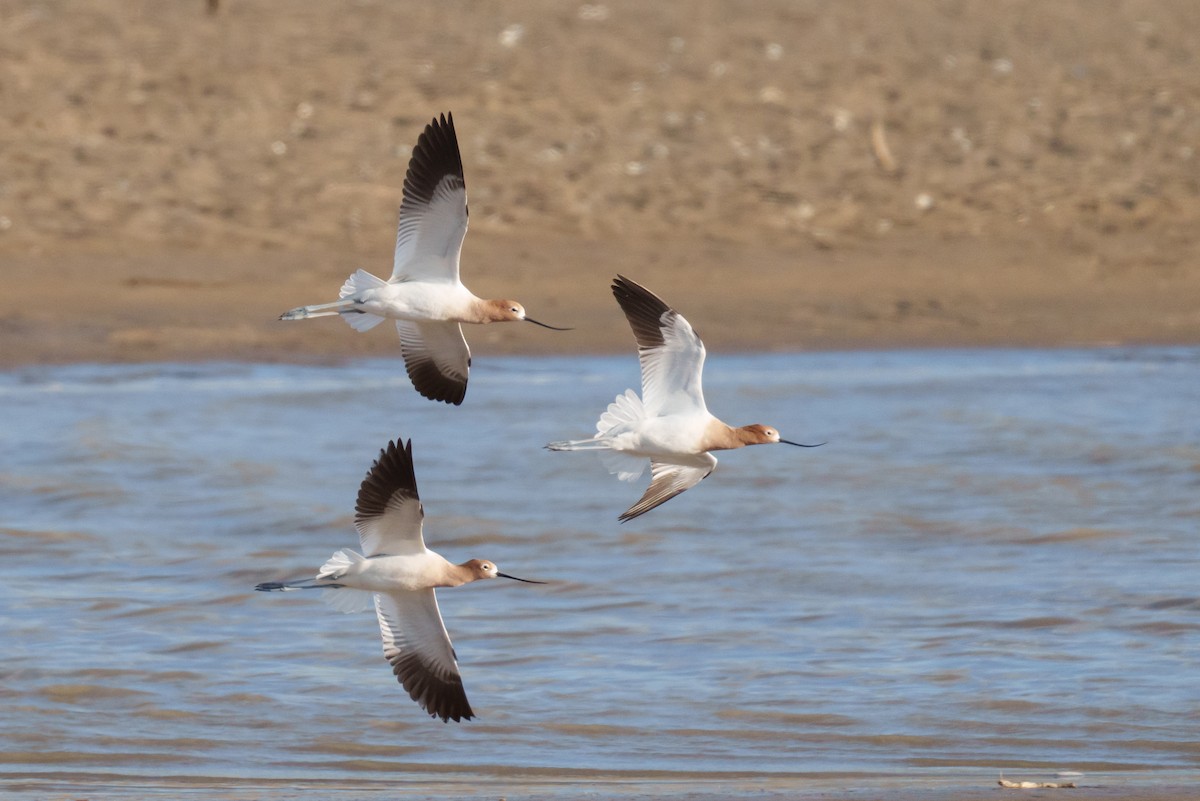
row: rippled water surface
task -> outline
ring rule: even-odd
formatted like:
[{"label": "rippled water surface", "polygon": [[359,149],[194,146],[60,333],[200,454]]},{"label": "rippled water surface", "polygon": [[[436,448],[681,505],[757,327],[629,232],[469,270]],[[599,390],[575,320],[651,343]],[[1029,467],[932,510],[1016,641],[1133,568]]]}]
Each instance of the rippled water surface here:
[{"label": "rippled water surface", "polygon": [[[1200,350],[986,351],[710,356],[705,380],[710,409],[730,422],[775,424],[787,439],[828,442],[816,451],[767,446],[722,454],[719,470],[700,486],[624,526],[615,519],[645,487],[616,481],[593,454],[545,452],[545,441],[590,435],[603,405],[638,378],[633,358],[478,359],[466,405],[455,409],[418,398],[394,360],[325,367],[249,365],[70,366],[0,373],[0,525],[4,724],[0,729],[0,786],[15,793],[65,789],[217,787],[233,798],[253,787],[338,786],[343,797],[411,782],[445,781],[459,795],[484,794],[480,783],[610,781],[609,788],[715,780],[748,790],[820,776],[937,776],[960,771],[1190,772],[1200,766],[1200,549]],[[358,483],[382,444],[397,436],[412,437],[429,545],[454,561],[481,556],[547,587],[494,581],[439,593],[477,720],[457,726],[429,719],[406,697],[383,660],[373,615],[342,616],[311,596],[252,593],[256,581],[309,575],[337,548],[357,545],[351,514]]]}]

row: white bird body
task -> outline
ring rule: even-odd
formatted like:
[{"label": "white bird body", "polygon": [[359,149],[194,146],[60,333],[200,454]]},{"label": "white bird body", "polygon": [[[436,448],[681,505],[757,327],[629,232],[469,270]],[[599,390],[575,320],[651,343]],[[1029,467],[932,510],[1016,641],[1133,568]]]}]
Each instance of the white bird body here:
[{"label": "white bird body", "polygon": [[609,433],[607,440],[609,449],[632,456],[668,461],[672,463],[701,467],[709,464],[707,451],[713,446],[707,444],[723,424],[711,414],[705,413],[676,414],[644,419],[620,433]]},{"label": "white bird body", "polygon": [[709,413],[703,397],[702,372],[707,350],[687,320],[650,291],[620,275],[613,281],[613,293],[629,321],[639,348],[643,397],[629,389],[616,397],[599,419],[593,439],[554,442],[545,446],[552,450],[597,450],[610,470],[622,480],[634,481],[644,472],[645,460],[649,458],[653,480],[641,499],[618,518],[623,522],[639,516],[694,486],[714,471],[717,461],[711,451],[780,442],[799,445],[782,439],[774,428],[757,424],[733,428]]},{"label": "white bird body", "polygon": [[384,654],[404,688],[431,716],[458,721],[474,717],[463,688],[454,650],[438,609],[434,588],[456,587],[478,580],[502,577],[530,583],[538,583],[499,572],[493,562],[476,559],[456,565],[425,547],[422,532],[424,512],[417,491],[410,443],[390,442],[361,483],[355,519],[363,554],[346,548],[335,552],[312,579],[260,583],[255,589],[265,591],[315,589],[327,590],[326,599],[342,612],[355,612],[374,607],[379,622]]},{"label": "white bird body", "polygon": [[337,301],[294,308],[280,315],[280,320],[296,320],[339,315],[358,332],[368,331],[387,318],[395,321],[408,374],[418,392],[429,399],[459,405],[465,396],[471,357],[460,325],[523,320],[548,328],[555,328],[527,317],[523,305],[511,300],[485,300],[474,295],[462,284],[459,275],[461,249],[468,227],[468,208],[462,162],[452,116],[445,115],[426,126],[414,149],[405,178],[397,232],[392,275],[387,281],[361,269],[352,274],[342,287]]},{"label": "white bird body", "polygon": [[353,551],[345,550],[351,561],[349,565],[335,573],[320,572],[316,578],[335,582],[345,588],[376,592],[413,591],[459,586],[473,579],[461,575],[458,565],[454,565],[437,553],[429,550],[416,554],[401,555],[381,554],[365,557]]},{"label": "white bird body", "polygon": [[[358,288],[364,282],[351,280],[346,284],[353,289],[346,297],[353,299],[355,314],[371,315],[382,319],[403,320],[415,322],[438,321],[456,323],[478,323],[491,322],[487,318],[490,308],[488,302],[474,295],[459,281],[448,282],[424,281],[382,281],[377,285]],[[357,321],[348,315],[347,319],[353,326]],[[346,316],[352,312],[339,312]]]}]

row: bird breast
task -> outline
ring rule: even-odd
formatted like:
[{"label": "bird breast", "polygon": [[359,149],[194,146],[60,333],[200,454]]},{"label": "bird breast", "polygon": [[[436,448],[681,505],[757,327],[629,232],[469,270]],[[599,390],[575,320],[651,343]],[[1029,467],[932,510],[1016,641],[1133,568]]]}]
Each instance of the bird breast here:
[{"label": "bird breast", "polygon": [[615,449],[637,455],[653,458],[660,456],[674,457],[668,461],[683,464],[686,457],[700,455],[708,450],[710,421],[694,415],[671,415],[643,421],[635,430],[618,436]]}]

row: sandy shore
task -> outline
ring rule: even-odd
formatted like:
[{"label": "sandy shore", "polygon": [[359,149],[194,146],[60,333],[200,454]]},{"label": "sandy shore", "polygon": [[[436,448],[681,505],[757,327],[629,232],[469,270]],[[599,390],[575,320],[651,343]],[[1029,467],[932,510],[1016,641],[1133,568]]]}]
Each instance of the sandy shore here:
[{"label": "sandy shore", "polygon": [[274,320],[284,308],[332,299],[346,274],[360,266],[386,275],[406,158],[424,122],[442,109],[456,112],[473,212],[463,274],[477,294],[516,297],[538,318],[577,329],[564,335],[512,324],[469,332],[475,354],[606,351],[630,348],[630,336],[606,288],[617,271],[646,283],[686,314],[713,349],[803,349],[977,345],[1050,345],[1200,342],[1200,182],[1200,87],[1194,64],[1200,8],[1189,0],[1130,0],[1097,13],[1084,1],[1019,6],[963,0],[910,8],[874,3],[761,2],[749,13],[736,3],[707,0],[685,10],[626,2],[578,5],[530,0],[506,5],[458,2],[400,10],[367,0],[353,4],[222,3],[217,14],[159,4],[95,0],[84,6],[14,1],[0,5],[0,269],[0,366],[81,360],[314,359],[397,354],[396,338],[384,328],[360,336],[334,320],[285,325]]},{"label": "sandy shore", "polygon": [[[1150,278],[1142,274],[1101,274],[1088,254],[1033,252],[1016,242],[928,241],[912,236],[836,250],[812,248],[783,249],[734,243],[681,241],[664,248],[653,243],[522,238],[472,233],[464,255],[472,287],[483,296],[517,297],[537,319],[576,329],[562,334],[516,323],[472,328],[467,333],[475,354],[631,351],[632,336],[607,287],[618,270],[655,289],[690,318],[712,350],[792,350],[950,346],[1036,346],[1200,342],[1200,283],[1195,276]],[[6,258],[7,289],[0,299],[0,365],[79,361],[232,360],[328,360],[346,356],[397,356],[398,343],[389,325],[360,335],[337,319],[287,323],[275,319],[285,308],[333,299],[343,278],[360,265],[387,275],[385,258],[266,251],[249,254],[166,251],[128,255],[71,252]]]}]

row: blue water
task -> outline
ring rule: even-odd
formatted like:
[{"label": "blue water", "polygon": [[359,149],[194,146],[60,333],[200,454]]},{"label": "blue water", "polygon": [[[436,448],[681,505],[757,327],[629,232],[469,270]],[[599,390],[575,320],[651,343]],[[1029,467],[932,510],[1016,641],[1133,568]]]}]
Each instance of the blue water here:
[{"label": "blue water", "polygon": [[[549,440],[586,437],[611,397],[639,380],[634,358],[479,358],[462,408],[427,402],[412,392],[399,361],[367,361],[327,367],[235,364],[37,367],[0,373],[0,527],[4,726],[0,728],[0,790],[220,787],[228,798],[250,788],[328,782],[351,794],[398,781],[439,781],[469,796],[481,776],[493,782],[666,782],[781,783],[833,776],[932,777],[1019,771],[1117,774],[1192,771],[1200,767],[1200,571],[1200,349],[1040,350],[710,356],[704,381],[710,409],[731,424],[773,424],[790,440],[828,443],[816,450],[764,446],[721,454],[717,472],[699,486],[627,525],[616,520],[646,486],[616,481],[593,454],[543,451]],[[387,439],[411,436],[429,546],[456,562],[478,556],[547,587],[493,581],[438,593],[477,720],[456,726],[429,719],[406,697],[383,660],[373,615],[342,616],[312,597],[252,593],[255,582],[310,575],[333,550],[358,544],[351,524],[358,483]]]}]

